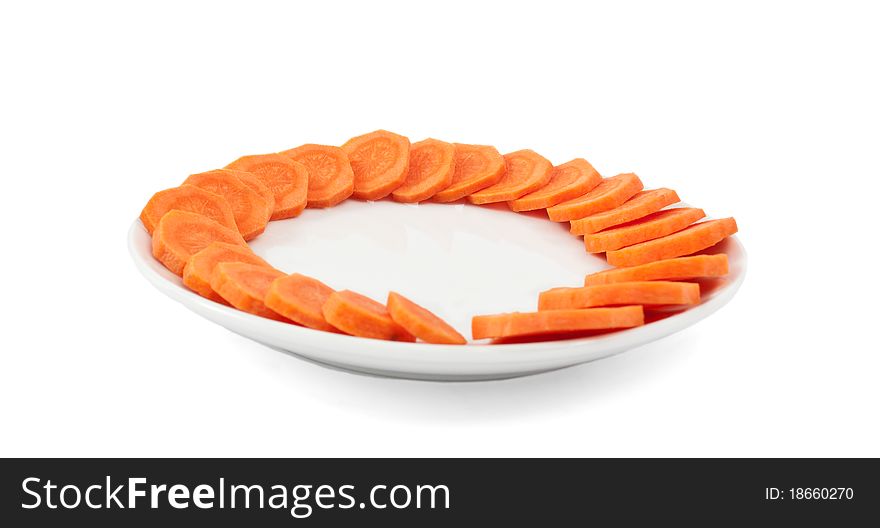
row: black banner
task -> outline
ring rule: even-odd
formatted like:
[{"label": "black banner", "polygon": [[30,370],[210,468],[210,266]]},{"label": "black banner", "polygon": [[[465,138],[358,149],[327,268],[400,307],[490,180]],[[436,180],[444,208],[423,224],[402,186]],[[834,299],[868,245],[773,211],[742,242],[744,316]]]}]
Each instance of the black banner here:
[{"label": "black banner", "polygon": [[487,460],[205,459],[106,459],[44,460],[16,459],[2,461],[2,518],[5,526],[42,526],[81,522],[89,526],[193,526],[193,522],[269,526],[342,526],[351,523],[381,523],[385,526],[435,525],[480,520],[517,525],[548,525],[612,521],[619,524],[648,520],[713,526],[720,523],[793,522],[811,521],[843,526],[857,519],[877,519],[880,494],[877,460],[837,459],[730,460],[496,459]]}]

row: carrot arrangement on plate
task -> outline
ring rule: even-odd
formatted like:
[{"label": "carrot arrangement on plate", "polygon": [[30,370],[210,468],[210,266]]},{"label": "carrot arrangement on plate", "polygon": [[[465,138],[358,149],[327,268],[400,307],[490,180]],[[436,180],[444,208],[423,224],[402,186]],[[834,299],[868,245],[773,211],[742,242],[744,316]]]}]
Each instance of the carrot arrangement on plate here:
[{"label": "carrot arrangement on plate", "polygon": [[502,155],[492,146],[450,143],[431,138],[411,144],[406,137],[380,129],[351,139],[340,146],[307,144],[277,153],[242,156],[223,168],[191,175],[177,187],[155,193],[139,216],[152,241],[153,256],[183,280],[183,284],[201,296],[251,314],[312,329],[367,338],[439,344],[467,344],[467,339],[431,311],[398,293],[390,291],[385,304],[350,290],[337,290],[312,277],[280,271],[255,254],[246,243],[261,234],[269,221],[298,217],[306,208],[330,208],[347,199],[376,200],[388,197],[398,202],[458,202],[464,199],[475,205],[505,203],[513,212],[544,210],[552,222],[569,222],[572,235],[583,236],[586,252],[603,254],[613,268],[586,276],[582,286],[555,288],[539,293],[536,312],[518,312],[473,316],[472,337],[501,343],[510,340],[538,340],[626,329],[645,324],[645,312],[662,307],[684,309],[700,302],[700,284],[692,280],[719,278],[728,274],[728,259],[724,253],[702,253],[738,231],[733,217],[706,221],[703,209],[680,206],[677,192],[664,188],[645,190],[642,180],[631,172],[603,178],[590,163],[580,157],[557,166],[528,148]]}]

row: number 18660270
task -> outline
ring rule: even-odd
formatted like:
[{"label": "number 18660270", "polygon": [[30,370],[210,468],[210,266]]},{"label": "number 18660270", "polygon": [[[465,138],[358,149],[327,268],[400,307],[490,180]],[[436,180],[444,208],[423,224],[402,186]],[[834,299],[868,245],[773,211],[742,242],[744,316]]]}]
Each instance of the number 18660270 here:
[{"label": "number 18660270", "polygon": [[793,487],[786,490],[773,487],[769,487],[765,489],[765,499],[770,500],[782,500],[786,499],[793,500],[852,500],[854,496],[854,492],[853,488],[845,487],[805,487]]}]

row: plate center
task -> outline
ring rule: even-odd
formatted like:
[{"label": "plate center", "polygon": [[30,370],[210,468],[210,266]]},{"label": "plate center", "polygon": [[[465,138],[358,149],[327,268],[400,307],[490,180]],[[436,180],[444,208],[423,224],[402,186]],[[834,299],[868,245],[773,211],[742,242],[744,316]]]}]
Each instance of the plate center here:
[{"label": "plate center", "polygon": [[250,244],[255,252],[286,273],[297,272],[317,278],[335,289],[351,289],[385,303],[388,290],[397,291],[438,314],[466,336],[470,336],[470,318],[477,314],[536,310],[538,292],[552,287],[582,285],[584,274],[608,268],[603,258],[586,254],[580,238],[568,234],[568,223],[555,223],[537,214],[517,214],[502,206],[474,206],[467,204],[401,204],[389,201],[367,202],[349,200],[331,209],[306,209],[299,218],[271,222],[264,233]]}]

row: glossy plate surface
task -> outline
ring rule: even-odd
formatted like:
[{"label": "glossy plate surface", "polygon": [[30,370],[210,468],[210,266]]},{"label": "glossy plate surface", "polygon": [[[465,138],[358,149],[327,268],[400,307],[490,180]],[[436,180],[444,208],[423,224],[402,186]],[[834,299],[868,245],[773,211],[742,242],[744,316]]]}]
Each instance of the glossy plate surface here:
[{"label": "glossy plate surface", "polygon": [[[265,233],[250,243],[254,251],[279,269],[313,276],[337,289],[352,289],[383,302],[389,290],[397,291],[437,313],[469,338],[471,315],[536,310],[538,292],[556,286],[581,286],[585,274],[609,268],[603,257],[585,254],[581,239],[568,234],[568,223],[556,224],[538,214],[515,214],[503,206],[480,207],[461,204],[436,204],[404,205],[388,201],[364,202],[349,200],[329,210],[307,210],[298,218],[269,223]],[[454,380],[505,378],[556,369],[602,358],[658,339],[698,322],[731,300],[744,278],[747,255],[735,236],[706,252],[728,252],[731,272],[725,279],[704,282],[702,304],[655,320],[642,327],[595,336],[545,342],[490,345],[480,342],[459,346],[388,342],[327,333],[257,317],[204,299],[185,288],[178,277],[166,270],[151,254],[150,237],[137,219],[129,229],[128,248],[139,270],[156,288],[196,313],[245,337],[323,364],[372,374],[419,379]]]}]

